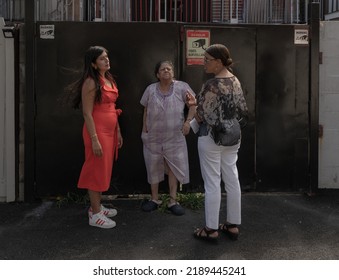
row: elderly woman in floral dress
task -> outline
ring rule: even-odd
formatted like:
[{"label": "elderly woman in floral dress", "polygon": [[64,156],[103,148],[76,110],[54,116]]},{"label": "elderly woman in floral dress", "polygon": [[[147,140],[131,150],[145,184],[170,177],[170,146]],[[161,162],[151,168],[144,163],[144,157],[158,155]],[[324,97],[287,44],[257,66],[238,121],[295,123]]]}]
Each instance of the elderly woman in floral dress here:
[{"label": "elderly woman in floral dress", "polygon": [[187,93],[195,95],[193,91],[187,83],[175,80],[174,77],[173,64],[169,61],[162,61],[157,64],[155,68],[155,75],[159,81],[149,85],[144,92],[140,102],[144,107],[144,113],[142,135],[143,147],[145,163],[148,177],[148,181],[151,186],[151,199],[142,204],[142,210],[148,212],[156,210],[161,203],[159,199],[159,183],[165,179],[164,174],[168,173],[168,179],[170,199],[167,206],[169,211],[175,215],[183,215],[185,212],[183,207],[176,200],[178,181],[182,184],[189,183],[189,170],[187,146],[185,136],[190,132],[190,124],[196,108],[191,107],[185,120],[184,112]]}]

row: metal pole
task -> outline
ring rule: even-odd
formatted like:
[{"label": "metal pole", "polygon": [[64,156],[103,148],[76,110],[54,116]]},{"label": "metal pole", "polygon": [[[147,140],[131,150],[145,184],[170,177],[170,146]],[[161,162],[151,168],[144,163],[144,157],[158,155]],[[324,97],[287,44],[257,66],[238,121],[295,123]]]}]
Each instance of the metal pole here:
[{"label": "metal pole", "polygon": [[11,23],[13,20],[13,10],[14,12],[13,5],[13,0],[11,0],[10,3],[10,7],[9,11],[10,9],[9,16]]},{"label": "metal pole", "polygon": [[84,6],[83,0],[80,0],[79,11],[79,21],[83,21],[84,20],[83,9],[83,4]]},{"label": "metal pole", "polygon": [[[70,20],[68,15],[69,13],[69,6],[67,2],[66,3],[64,2],[61,7],[61,19],[62,21],[66,21]],[[65,16],[64,14],[65,12]]]},{"label": "metal pole", "polygon": [[25,97],[25,128],[24,126],[25,134],[24,145],[25,149],[24,153],[24,201],[33,201],[35,194],[35,121],[34,123],[35,116],[35,77],[34,73],[35,65],[35,20],[35,0],[26,0],[25,7],[25,44],[26,48],[25,67],[25,84],[26,88]]},{"label": "metal pole", "polygon": [[198,13],[197,18],[197,22],[201,22],[200,21],[201,5],[200,7],[201,3],[201,0],[196,1],[199,3],[197,3],[198,9],[197,8],[198,12],[197,15]]},{"label": "metal pole", "polygon": [[236,14],[237,24],[239,19],[239,17],[238,19],[239,11],[239,0],[237,0],[236,3]]},{"label": "metal pole", "polygon": [[293,9],[293,1],[290,1],[290,12],[291,14],[290,19],[290,23],[293,23],[293,14],[294,16]]},{"label": "metal pole", "polygon": [[310,187],[309,192],[314,193],[318,188],[318,175],[319,145],[318,140],[319,142],[319,36],[320,24],[319,7],[319,3],[309,3],[309,13],[310,17],[308,21],[309,26],[310,30],[310,56],[309,85],[309,103],[310,109],[309,107],[310,117],[309,115],[310,122],[309,126],[310,130],[310,164],[309,168],[310,178]]},{"label": "metal pole", "polygon": [[101,3],[101,21],[106,21],[106,0],[102,0]]},{"label": "metal pole", "polygon": [[150,16],[149,21],[152,22],[152,12],[153,0],[150,0],[149,15]]},{"label": "metal pole", "polygon": [[75,21],[75,4],[73,0],[72,3],[72,21]]},{"label": "metal pole", "polygon": [[92,20],[91,17],[91,5],[90,0],[87,0],[87,21],[91,21]]},{"label": "metal pole", "polygon": [[165,4],[165,13],[164,11],[165,15],[165,21],[167,21],[167,0],[163,0],[165,1],[164,6]]},{"label": "metal pole", "polygon": [[174,3],[174,22],[177,22],[177,0],[175,0]]}]

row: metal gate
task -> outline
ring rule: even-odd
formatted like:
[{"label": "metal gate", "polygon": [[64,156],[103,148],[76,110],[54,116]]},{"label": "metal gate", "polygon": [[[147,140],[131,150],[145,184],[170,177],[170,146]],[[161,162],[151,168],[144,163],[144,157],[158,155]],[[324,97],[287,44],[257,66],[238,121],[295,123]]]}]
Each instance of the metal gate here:
[{"label": "metal gate", "polygon": [[272,26],[264,26],[257,31],[257,69],[256,78],[257,82],[256,89],[256,181],[258,190],[295,191],[301,191],[306,189],[309,183],[309,144],[310,140],[309,115],[309,71],[310,65],[308,44],[298,44],[295,34],[299,32],[307,34],[308,30],[299,30],[297,26],[276,27]]},{"label": "metal gate", "polygon": [[[241,81],[249,108],[251,122],[243,131],[244,136],[239,154],[238,166],[242,188],[260,191],[299,191],[304,189],[308,186],[309,158],[308,151],[309,145],[308,78],[309,58],[309,44],[297,44],[294,36],[299,27],[295,26],[271,26],[267,25],[258,27],[240,26],[233,27],[205,26],[195,28],[211,30],[211,43],[222,43],[229,47],[235,63],[235,73]],[[183,78],[193,86],[199,87],[204,78],[200,67],[184,65]],[[309,30],[301,29],[307,33]]]},{"label": "metal gate", "polygon": [[83,121],[81,112],[62,107],[57,101],[67,85],[78,76],[72,71],[81,69],[82,61],[85,50],[92,45],[103,45],[109,50],[112,72],[116,77],[120,95],[117,107],[122,108],[123,112],[119,120],[124,140],[124,146],[119,152],[119,159],[115,164],[110,192],[121,194],[141,193],[149,192],[143,158],[141,137],[143,107],[139,104],[142,94],[147,85],[156,80],[153,73],[153,69],[156,62],[162,59],[170,59],[177,65],[179,64],[180,36],[180,26],[175,24],[156,25],[149,23],[140,24],[126,23],[63,23],[39,22],[37,28],[38,35],[42,26],[54,26],[54,39],[37,38],[36,101],[35,135],[36,139],[35,167],[36,173],[36,192],[40,195],[52,195],[69,191],[75,191],[80,169],[84,159],[84,155],[81,132]]},{"label": "metal gate", "polygon": [[[114,166],[110,194],[132,194],[149,192],[142,152],[141,132],[143,108],[139,103],[143,91],[148,84],[154,81],[153,68],[157,60],[168,59],[174,61],[176,68],[176,77],[189,83],[197,93],[207,77],[201,65],[186,65],[186,29],[209,30],[211,43],[219,42],[228,46],[236,63],[235,72],[243,86],[250,112],[250,121],[244,132],[243,141],[239,156],[239,173],[243,190],[273,191],[299,191],[307,188],[309,181],[309,109],[308,105],[309,97],[309,44],[297,45],[294,37],[297,26],[251,26],[189,25],[170,23],[164,24],[142,23],[101,23],[37,22],[36,31],[40,35],[40,26],[48,26],[54,30],[53,37],[49,39],[38,37],[36,43],[36,93],[35,144],[36,148],[34,162],[26,163],[35,165],[35,191],[37,196],[55,195],[75,191],[79,172],[84,159],[81,131],[83,122],[81,113],[61,106],[57,101],[64,89],[76,76],[70,69],[80,69],[84,51],[91,45],[102,45],[109,49],[112,67],[112,71],[116,76],[120,93],[119,105],[123,110],[120,123],[125,141],[117,162]],[[196,137],[192,132],[188,137],[191,179],[191,183],[184,187],[184,191],[202,191],[203,182],[201,178],[197,150]]]}]

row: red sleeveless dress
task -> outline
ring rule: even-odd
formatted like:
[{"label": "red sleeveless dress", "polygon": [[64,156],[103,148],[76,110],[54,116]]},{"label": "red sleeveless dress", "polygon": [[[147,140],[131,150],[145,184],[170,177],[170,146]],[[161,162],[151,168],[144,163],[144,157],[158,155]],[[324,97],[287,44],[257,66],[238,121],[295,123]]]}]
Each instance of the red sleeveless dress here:
[{"label": "red sleeveless dress", "polygon": [[115,103],[118,97],[118,90],[115,84],[112,88],[108,86],[101,80],[102,90],[102,99],[100,103],[95,103],[93,109],[92,115],[94,120],[97,136],[102,147],[103,151],[102,157],[95,156],[92,149],[92,142],[85,123],[83,127],[83,138],[85,149],[85,161],[83,165],[78,183],[78,188],[91,190],[101,192],[107,191],[110,185],[113,163],[118,158],[118,133],[117,120],[122,111],[115,108],[116,104]]}]

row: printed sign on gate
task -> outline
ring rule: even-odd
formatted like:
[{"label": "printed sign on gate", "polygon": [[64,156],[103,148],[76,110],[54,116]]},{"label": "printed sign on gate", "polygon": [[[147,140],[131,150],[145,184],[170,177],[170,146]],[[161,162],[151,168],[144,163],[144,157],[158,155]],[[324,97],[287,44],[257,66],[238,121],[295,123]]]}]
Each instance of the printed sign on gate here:
[{"label": "printed sign on gate", "polygon": [[204,54],[205,50],[210,44],[210,31],[208,30],[187,30],[186,33],[186,61],[187,65],[203,65],[204,61]]}]

